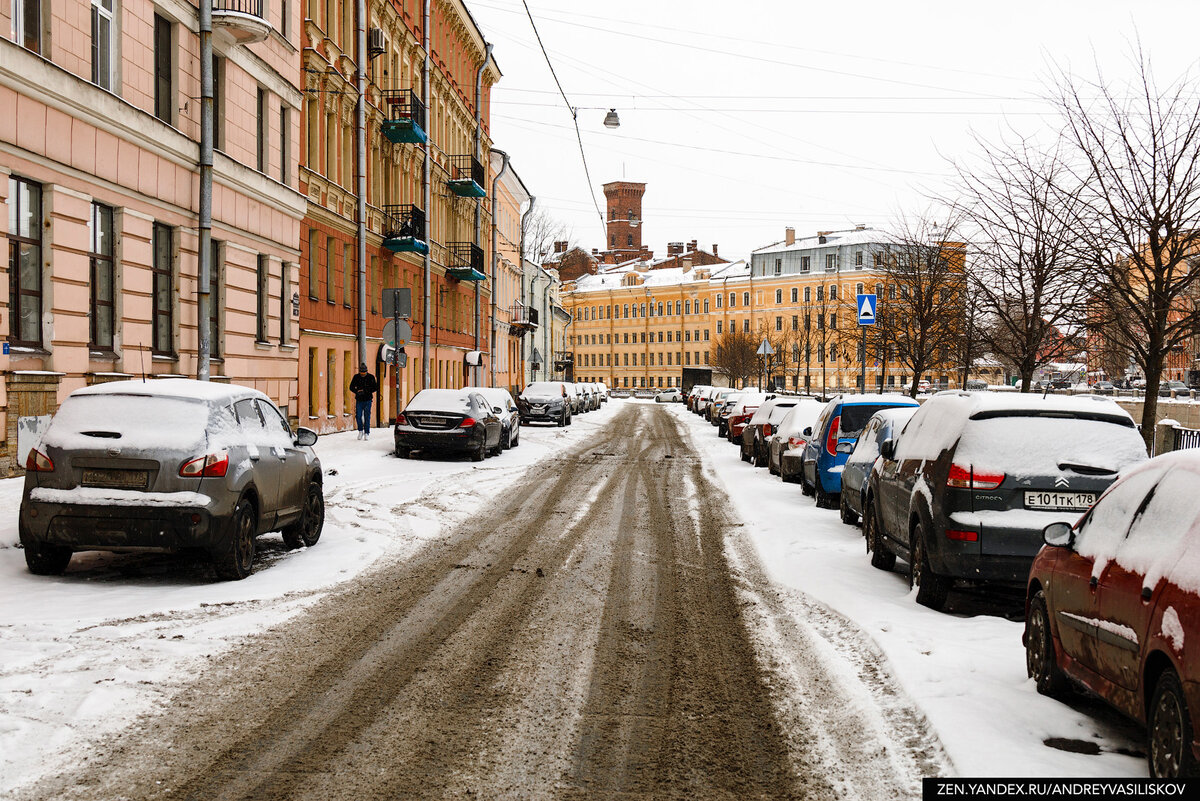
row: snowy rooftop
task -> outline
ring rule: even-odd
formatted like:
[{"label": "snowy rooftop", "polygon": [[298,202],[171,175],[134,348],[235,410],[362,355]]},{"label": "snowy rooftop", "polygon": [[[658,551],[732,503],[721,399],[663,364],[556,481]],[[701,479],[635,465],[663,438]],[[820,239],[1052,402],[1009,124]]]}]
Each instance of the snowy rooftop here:
[{"label": "snowy rooftop", "polygon": [[625,282],[626,276],[633,274],[639,276],[638,287],[649,287],[672,286],[693,283],[704,283],[749,275],[749,266],[745,261],[740,261],[717,265],[696,267],[685,270],[681,268],[665,268],[643,271],[636,270],[634,266],[641,262],[634,261],[612,266],[597,275],[585,275],[576,280],[573,292],[582,292],[630,288]]},{"label": "snowy rooftop", "polygon": [[789,245],[781,241],[753,250],[752,254],[807,250],[812,249],[871,244],[894,244],[896,240],[893,235],[876,229],[867,228],[845,231],[834,231],[826,234],[824,244],[820,241],[821,237],[817,235],[796,239],[794,244]]}]

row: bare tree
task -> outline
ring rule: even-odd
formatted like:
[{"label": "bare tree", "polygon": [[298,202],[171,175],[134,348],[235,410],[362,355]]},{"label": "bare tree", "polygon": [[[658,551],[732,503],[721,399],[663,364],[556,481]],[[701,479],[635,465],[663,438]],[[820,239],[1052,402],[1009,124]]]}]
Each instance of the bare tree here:
[{"label": "bare tree", "polygon": [[1159,385],[1171,350],[1183,347],[1200,326],[1200,305],[1195,302],[1200,273],[1194,263],[1200,244],[1200,105],[1195,102],[1196,83],[1190,72],[1161,89],[1155,81],[1146,55],[1138,53],[1136,84],[1113,87],[1101,77],[1087,83],[1065,74],[1059,80],[1057,99],[1066,121],[1066,135],[1079,152],[1087,188],[1084,197],[1098,224],[1080,229],[1095,255],[1101,282],[1091,307],[1120,346],[1129,349],[1147,379],[1142,434],[1148,446],[1152,443]]},{"label": "bare tree", "polygon": [[759,344],[752,333],[732,327],[716,340],[711,365],[714,371],[728,379],[731,386],[745,385],[751,377],[757,374],[759,365],[756,351]]},{"label": "bare tree", "polygon": [[525,259],[539,265],[543,264],[554,250],[554,243],[560,241],[570,241],[569,233],[566,225],[554,217],[545,207],[536,207],[527,220],[525,230]]},{"label": "bare tree", "polygon": [[928,369],[948,362],[963,334],[963,300],[965,277],[965,244],[949,239],[952,226],[935,223],[928,214],[914,219],[905,218],[898,223],[890,242],[884,246],[880,271],[887,296],[878,300],[875,325],[867,327],[867,352],[886,352],[912,372],[910,394],[915,397],[920,376]]},{"label": "bare tree", "polygon": [[[1036,369],[1065,356],[1064,347],[1072,339],[1059,334],[1078,327],[1083,319],[1095,261],[1088,249],[1080,247],[1079,228],[1087,226],[1090,212],[1082,197],[1086,186],[1067,168],[1061,145],[1042,151],[1025,139],[1015,143],[994,145],[981,141],[984,163],[982,170],[958,166],[960,210],[973,246],[971,273],[975,280],[963,287],[967,350],[977,341],[1021,375],[1021,392],[1028,392]],[[982,325],[974,325],[977,311]]]}]

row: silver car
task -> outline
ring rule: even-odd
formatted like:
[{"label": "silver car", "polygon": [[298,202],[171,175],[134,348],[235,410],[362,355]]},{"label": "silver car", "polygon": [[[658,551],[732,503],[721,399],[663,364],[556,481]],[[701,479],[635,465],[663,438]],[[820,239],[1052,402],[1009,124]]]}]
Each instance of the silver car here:
[{"label": "silver car", "polygon": [[280,529],[289,548],[315,545],[323,529],[324,511],[321,465],[311,447],[318,436],[303,427],[294,434],[282,413],[264,393],[246,387],[181,379],[113,382],[79,389],[69,395],[26,460],[26,475],[19,515],[19,535],[30,572],[45,575],[63,573],[75,551],[164,552],[200,549],[208,553],[219,578],[237,580],[251,574],[258,535]]}]

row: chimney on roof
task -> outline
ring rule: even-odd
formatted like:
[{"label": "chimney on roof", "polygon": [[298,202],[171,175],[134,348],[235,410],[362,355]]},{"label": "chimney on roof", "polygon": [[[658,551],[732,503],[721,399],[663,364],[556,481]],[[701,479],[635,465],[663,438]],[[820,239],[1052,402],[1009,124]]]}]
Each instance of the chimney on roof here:
[{"label": "chimney on roof", "polygon": [[598,255],[599,251],[598,248],[593,247],[591,252],[592,252],[593,257],[594,256]]},{"label": "chimney on roof", "polygon": [[829,231],[817,231],[818,240],[819,244],[827,244],[827,236],[833,232]]},{"label": "chimney on roof", "polygon": [[667,253],[668,257],[682,254],[684,251],[684,244],[681,242],[669,242]]},{"label": "chimney on roof", "polygon": [[865,224],[856,224],[855,230],[858,231],[862,231],[867,229],[867,225]]},{"label": "chimney on roof", "polygon": [[795,229],[792,227],[785,227],[785,245],[790,246],[795,244]]},{"label": "chimney on roof", "polygon": [[561,240],[554,242],[554,251],[556,254],[565,253],[567,249],[568,242]]},{"label": "chimney on roof", "polygon": [[714,257],[718,256],[718,246],[715,242],[712,246],[712,253]]},{"label": "chimney on roof", "polygon": [[688,244],[687,252],[693,252],[697,250],[697,240],[691,240]]}]

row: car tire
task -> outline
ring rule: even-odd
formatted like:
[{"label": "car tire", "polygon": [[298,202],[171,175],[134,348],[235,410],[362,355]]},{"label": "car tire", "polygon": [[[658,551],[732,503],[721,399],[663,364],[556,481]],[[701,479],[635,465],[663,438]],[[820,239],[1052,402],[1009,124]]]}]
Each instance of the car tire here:
[{"label": "car tire", "polygon": [[519,426],[514,430],[512,439],[510,443],[510,448],[514,448],[518,447],[520,442],[519,437]]},{"label": "car tire", "polygon": [[932,570],[929,564],[923,524],[918,523],[913,532],[912,539],[910,573],[909,571],[910,588],[917,587],[916,603],[936,611],[942,610],[946,602],[951,581],[948,577],[936,575]]},{"label": "car tire", "polygon": [[499,450],[500,451],[506,450],[511,447],[511,432],[502,428],[501,434]]},{"label": "car tire", "polygon": [[222,580],[242,580],[251,574],[256,549],[255,544],[257,529],[257,515],[254,505],[246,498],[241,498],[229,522],[227,541],[212,552],[211,556],[214,569],[218,578]]},{"label": "car tire", "polygon": [[566,424],[567,426],[571,426],[573,422],[573,416],[569,413],[566,418]]},{"label": "car tire", "polygon": [[411,457],[411,453],[412,449],[408,447],[400,446],[395,447],[395,454],[398,458],[403,459],[407,459]]},{"label": "car tire", "polygon": [[769,459],[769,455],[764,454],[761,450],[756,448],[753,455],[752,463],[756,468],[760,468],[768,466]]},{"label": "car tire", "polygon": [[281,532],[285,544],[289,549],[294,550],[302,546],[311,547],[317,543],[322,532],[325,513],[322,485],[314,481],[309,483],[305,496],[305,502],[301,517],[294,525],[284,528]]},{"label": "car tire", "polygon": [[563,427],[567,425],[568,421],[567,415],[564,413],[560,418],[558,424],[559,427]]},{"label": "car tire", "polygon": [[857,525],[859,521],[859,515],[850,509],[846,500],[846,493],[842,492],[839,498],[839,515],[842,523],[851,526]]},{"label": "car tire", "polygon": [[883,536],[876,516],[871,506],[866,506],[864,510],[863,523],[863,529],[868,549],[871,554],[870,564],[877,569],[890,572],[895,568],[896,556],[888,547]]},{"label": "car tire", "polygon": [[477,462],[483,462],[487,455],[486,437],[482,437],[477,447],[471,451],[471,460]]},{"label": "car tire", "polygon": [[1174,670],[1168,667],[1160,676],[1155,686],[1147,718],[1147,754],[1150,778],[1173,779],[1195,777],[1200,771],[1200,767],[1192,753],[1193,727],[1185,695],[1180,680]]},{"label": "car tire", "polygon": [[1067,679],[1057,664],[1050,626],[1050,621],[1045,596],[1043,590],[1038,590],[1029,603],[1029,610],[1026,622],[1024,639],[1026,654],[1027,675],[1035,680],[1036,688],[1039,693],[1052,697],[1060,697],[1067,693]]},{"label": "car tire", "polygon": [[72,557],[73,552],[71,548],[20,537],[27,566],[30,572],[35,575],[61,575],[66,569]]},{"label": "car tire", "polygon": [[750,456],[743,445],[740,449],[740,457],[742,461],[748,463],[752,461]]}]

